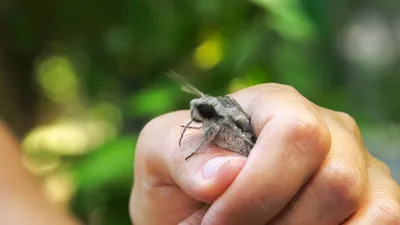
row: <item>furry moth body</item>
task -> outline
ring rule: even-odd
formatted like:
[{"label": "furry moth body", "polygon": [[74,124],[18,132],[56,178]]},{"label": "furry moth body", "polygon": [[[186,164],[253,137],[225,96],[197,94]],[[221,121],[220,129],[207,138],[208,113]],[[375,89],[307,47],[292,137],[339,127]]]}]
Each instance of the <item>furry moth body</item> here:
[{"label": "furry moth body", "polygon": [[256,137],[251,124],[251,119],[241,107],[235,99],[229,96],[220,96],[216,97],[205,94],[189,83],[187,80],[175,73],[171,72],[167,75],[180,82],[184,91],[198,96],[190,101],[190,121],[186,124],[182,125],[184,129],[181,134],[179,141],[180,146],[185,130],[192,127],[189,126],[194,122],[201,123],[202,137],[201,142],[185,160],[189,158],[201,148],[211,142],[222,148],[230,150],[245,156],[248,156],[256,141]]}]

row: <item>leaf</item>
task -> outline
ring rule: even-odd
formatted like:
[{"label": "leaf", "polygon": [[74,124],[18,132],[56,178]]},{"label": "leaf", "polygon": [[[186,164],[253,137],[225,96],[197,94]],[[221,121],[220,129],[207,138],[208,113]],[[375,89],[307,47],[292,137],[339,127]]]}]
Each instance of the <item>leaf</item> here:
[{"label": "leaf", "polygon": [[101,147],[95,150],[73,168],[78,189],[79,188],[99,188],[110,183],[116,182],[131,183],[133,173],[134,151],[137,137],[125,136],[116,139],[107,143]]},{"label": "leaf", "polygon": [[135,116],[156,116],[167,112],[172,109],[175,104],[174,100],[180,90],[179,86],[169,86],[156,84],[148,87],[137,93],[131,97],[128,101],[128,113]]}]

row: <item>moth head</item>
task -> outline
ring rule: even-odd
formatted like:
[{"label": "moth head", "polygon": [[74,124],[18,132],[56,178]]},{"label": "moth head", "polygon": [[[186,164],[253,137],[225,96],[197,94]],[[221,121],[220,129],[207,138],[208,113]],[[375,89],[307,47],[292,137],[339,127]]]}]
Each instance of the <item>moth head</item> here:
[{"label": "moth head", "polygon": [[196,122],[203,122],[203,121],[212,119],[218,117],[218,113],[216,111],[214,106],[208,102],[206,101],[202,101],[201,98],[200,99],[196,99],[192,100],[190,104],[191,108],[192,119]]}]

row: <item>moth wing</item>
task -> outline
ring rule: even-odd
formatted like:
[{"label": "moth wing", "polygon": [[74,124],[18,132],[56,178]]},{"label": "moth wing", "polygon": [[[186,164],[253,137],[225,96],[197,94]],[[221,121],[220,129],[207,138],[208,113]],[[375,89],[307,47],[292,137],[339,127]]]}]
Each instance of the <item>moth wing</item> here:
[{"label": "moth wing", "polygon": [[240,104],[232,97],[227,95],[228,96],[223,96],[228,99],[229,99],[229,105],[232,109],[233,107],[237,108],[241,113],[243,113],[247,116],[246,112],[245,112]]},{"label": "moth wing", "polygon": [[225,105],[230,108],[228,117],[229,116],[242,131],[245,132],[253,133],[253,129],[251,125],[251,120],[247,113],[246,113],[240,105],[233,97],[229,96],[224,96],[225,100],[227,103]]}]

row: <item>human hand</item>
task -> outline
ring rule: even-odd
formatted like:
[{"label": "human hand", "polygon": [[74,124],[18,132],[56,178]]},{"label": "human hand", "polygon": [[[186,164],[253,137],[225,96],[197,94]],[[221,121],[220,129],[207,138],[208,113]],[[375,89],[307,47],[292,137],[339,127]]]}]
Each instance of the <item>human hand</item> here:
[{"label": "human hand", "polygon": [[198,224],[217,225],[254,224],[304,225],[315,224],[331,225],[341,224],[352,225],[385,224],[396,225],[400,224],[400,188],[392,177],[387,166],[375,158],[366,150],[357,124],[349,115],[320,107],[310,102],[291,87],[277,84],[261,84],[231,94],[250,115],[258,140],[248,158],[239,155],[234,152],[211,146],[194,154],[189,160],[185,161],[185,157],[191,152],[179,149],[178,140],[182,130],[181,124],[189,119],[189,111],[180,111],[163,115],[149,122],[141,132],[136,148],[135,165],[135,177],[130,206],[131,217],[135,225],[168,224]]},{"label": "human hand", "polygon": [[0,208],[0,224],[25,225],[45,225],[49,224],[66,225],[78,225],[83,224],[66,211],[58,209],[46,199],[40,184],[39,179],[29,172],[22,163],[22,158],[21,149],[19,141],[8,126],[4,122],[0,120]]}]

